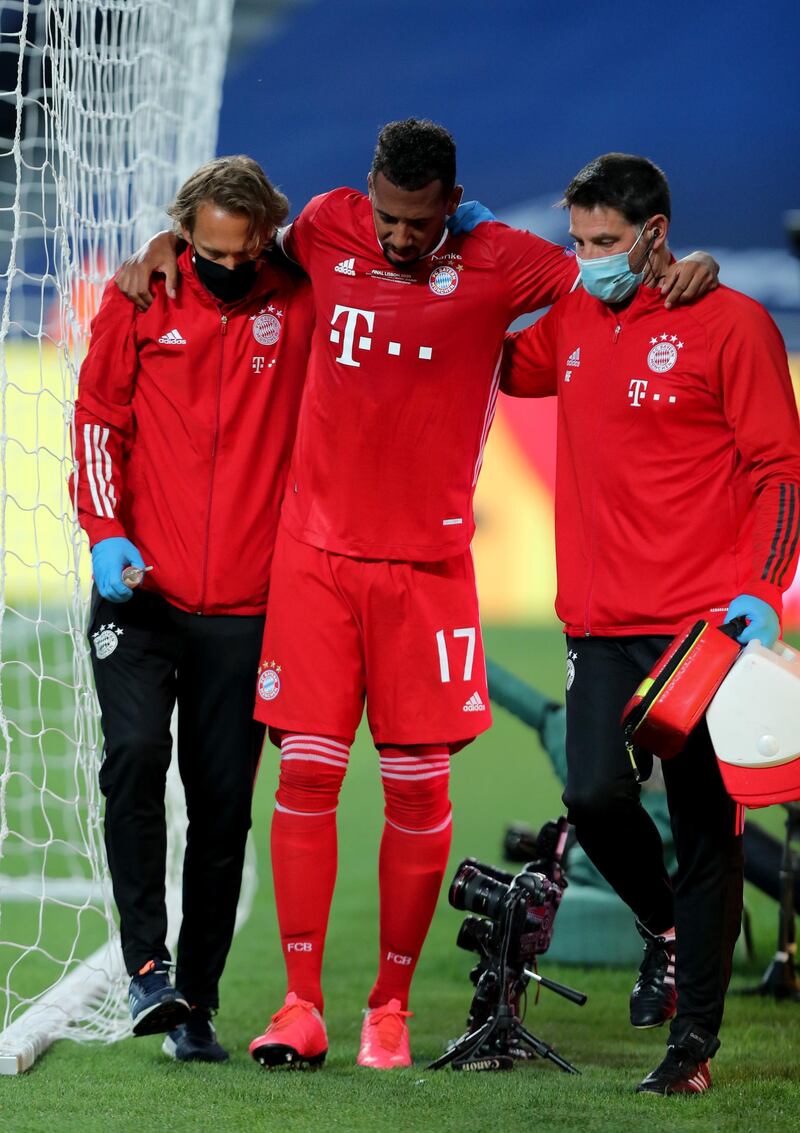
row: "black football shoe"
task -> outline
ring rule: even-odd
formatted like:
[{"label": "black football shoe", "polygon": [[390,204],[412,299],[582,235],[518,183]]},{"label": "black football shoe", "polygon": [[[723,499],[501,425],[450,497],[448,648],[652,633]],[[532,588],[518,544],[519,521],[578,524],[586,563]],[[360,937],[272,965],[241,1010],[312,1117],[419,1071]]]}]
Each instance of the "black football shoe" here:
[{"label": "black football shoe", "polygon": [[653,1093],[665,1096],[677,1094],[688,1094],[703,1093],[711,1087],[709,1061],[719,1049],[720,1043],[717,1036],[691,1021],[678,1021],[672,1024],[670,1039],[664,1059],[636,1088],[636,1092]]},{"label": "black football shoe", "polygon": [[638,920],[635,925],[645,941],[644,953],[637,980],[630,996],[630,1019],[632,1026],[641,1029],[656,1027],[673,1018],[676,1012],[677,994],[675,983],[675,942],[649,932]]},{"label": "black football shoe", "polygon": [[229,1054],[218,1041],[209,1010],[193,1007],[189,1019],[167,1034],[162,1045],[163,1052],[177,1061],[221,1062],[228,1060]]},{"label": "black football shoe", "polygon": [[698,1060],[683,1047],[669,1045],[664,1060],[635,1088],[638,1093],[653,1093],[665,1096],[680,1094],[702,1093],[711,1088],[711,1078],[708,1059]]}]

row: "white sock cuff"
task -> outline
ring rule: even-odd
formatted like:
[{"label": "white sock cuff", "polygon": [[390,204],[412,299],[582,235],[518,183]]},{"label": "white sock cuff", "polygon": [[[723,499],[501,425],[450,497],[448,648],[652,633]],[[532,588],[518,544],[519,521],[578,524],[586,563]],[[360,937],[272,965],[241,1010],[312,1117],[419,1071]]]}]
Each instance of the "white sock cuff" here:
[{"label": "white sock cuff", "polygon": [[430,835],[442,832],[452,823],[452,808],[450,808],[447,816],[442,822],[432,828],[420,830],[405,828],[391,821],[388,817],[385,819],[386,823],[394,829],[402,833],[410,835]]},{"label": "white sock cuff", "polygon": [[286,807],[277,802],[275,802],[275,812],[301,817],[305,817],[314,818],[336,813],[338,808],[336,807],[322,811],[306,812],[297,811]]}]

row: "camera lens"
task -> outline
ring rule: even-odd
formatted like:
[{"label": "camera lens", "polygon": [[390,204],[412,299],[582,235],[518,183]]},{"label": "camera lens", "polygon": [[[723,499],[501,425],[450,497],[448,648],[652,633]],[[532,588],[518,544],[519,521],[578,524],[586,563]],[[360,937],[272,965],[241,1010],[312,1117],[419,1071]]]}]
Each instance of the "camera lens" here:
[{"label": "camera lens", "polygon": [[488,921],[474,916],[468,916],[462,923],[456,941],[457,947],[469,951],[480,953],[486,948],[490,941],[493,929]]},{"label": "camera lens", "polygon": [[449,901],[454,908],[470,912],[493,919],[497,919],[503,898],[508,890],[508,885],[486,875],[474,865],[464,862],[457,871],[450,886]]},{"label": "camera lens", "polygon": [[474,857],[470,856],[462,860],[461,866],[471,865],[481,873],[481,874],[507,885],[513,880],[514,874],[495,866],[486,863]]}]

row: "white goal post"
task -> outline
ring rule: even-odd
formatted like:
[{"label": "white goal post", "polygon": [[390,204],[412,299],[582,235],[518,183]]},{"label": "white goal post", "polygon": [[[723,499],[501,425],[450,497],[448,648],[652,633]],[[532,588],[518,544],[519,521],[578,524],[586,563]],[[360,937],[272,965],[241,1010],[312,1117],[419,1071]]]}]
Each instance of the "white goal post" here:
[{"label": "white goal post", "polygon": [[[104,282],[120,261],[164,223],[164,208],[186,175],[215,153],[218,116],[234,0],[2,0],[0,15],[0,590],[0,1073],[20,1073],[57,1037],[114,1040],[130,1032],[124,1001],[126,982],[115,923],[102,834],[102,807],[96,778],[102,743],[84,631],[89,583],[89,549],[74,520],[70,434],[78,369]],[[173,908],[180,891],[182,791],[173,783],[169,887]]]}]

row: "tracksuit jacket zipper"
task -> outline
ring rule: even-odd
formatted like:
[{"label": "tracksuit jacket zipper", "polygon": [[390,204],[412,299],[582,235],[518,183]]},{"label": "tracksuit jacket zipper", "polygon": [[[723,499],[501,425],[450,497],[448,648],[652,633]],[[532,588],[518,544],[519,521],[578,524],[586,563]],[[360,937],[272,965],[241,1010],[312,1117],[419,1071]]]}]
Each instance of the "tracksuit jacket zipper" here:
[{"label": "tracksuit jacket zipper", "polygon": [[[584,638],[592,635],[590,616],[591,600],[595,570],[596,522],[597,499],[598,493],[597,482],[598,478],[596,473],[592,478],[592,497],[590,517],[589,543],[590,547],[589,564],[589,577],[587,585],[584,618]],[[596,460],[600,450],[600,441],[603,425],[602,413],[598,421],[594,450]],[[617,345],[622,328],[621,319],[617,316],[611,342],[612,348]],[[603,399],[603,410],[607,389],[607,385],[602,389]]]},{"label": "tracksuit jacket zipper", "polygon": [[223,373],[224,353],[224,339],[226,334],[228,319],[228,315],[222,314],[220,324],[220,347],[216,386],[214,427],[212,439],[206,519],[203,552],[203,562],[200,607],[197,611],[197,615],[203,615],[206,594],[212,506],[221,408],[221,390]]}]

